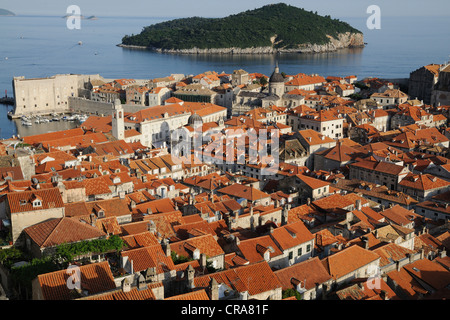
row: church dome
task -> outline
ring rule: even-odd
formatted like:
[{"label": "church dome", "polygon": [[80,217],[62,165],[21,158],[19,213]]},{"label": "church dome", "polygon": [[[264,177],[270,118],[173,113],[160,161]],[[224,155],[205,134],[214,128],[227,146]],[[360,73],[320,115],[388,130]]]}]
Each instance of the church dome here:
[{"label": "church dome", "polygon": [[188,125],[192,125],[191,126],[195,124],[196,123],[203,123],[203,121],[201,117],[196,113],[195,113],[191,115],[188,120]]},{"label": "church dome", "polygon": [[284,79],[283,76],[279,72],[278,63],[277,65],[269,80],[270,83],[280,83],[280,82],[284,83]]}]

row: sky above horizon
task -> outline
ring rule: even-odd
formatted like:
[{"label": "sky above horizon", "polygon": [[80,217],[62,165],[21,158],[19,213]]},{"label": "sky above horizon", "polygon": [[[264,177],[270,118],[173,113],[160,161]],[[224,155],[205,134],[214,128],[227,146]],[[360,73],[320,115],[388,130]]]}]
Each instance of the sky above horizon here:
[{"label": "sky above horizon", "polygon": [[427,16],[450,16],[450,0],[432,0],[428,1],[418,0],[301,0],[294,1],[238,0],[219,1],[215,0],[172,0],[167,2],[154,0],[100,0],[96,1],[86,0],[1,0],[0,8],[12,11],[18,15],[49,15],[64,16],[67,12],[67,8],[71,5],[79,6],[82,14],[86,16],[93,15],[100,17],[105,16],[165,17],[190,17],[194,16],[209,17],[221,17],[260,7],[264,5],[282,2],[311,11],[316,11],[321,15],[329,15],[334,18],[355,17],[370,17],[367,8],[371,5],[379,5],[382,16],[397,16],[401,17],[408,16],[414,17]]}]

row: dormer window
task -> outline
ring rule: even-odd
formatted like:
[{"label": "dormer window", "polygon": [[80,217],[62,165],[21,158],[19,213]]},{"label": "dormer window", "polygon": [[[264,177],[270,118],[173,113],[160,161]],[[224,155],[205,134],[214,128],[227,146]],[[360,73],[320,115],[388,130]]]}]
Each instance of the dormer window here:
[{"label": "dormer window", "polygon": [[36,200],[33,201],[32,204],[34,208],[39,207],[43,206],[42,205],[42,204],[41,200],[36,199]]}]

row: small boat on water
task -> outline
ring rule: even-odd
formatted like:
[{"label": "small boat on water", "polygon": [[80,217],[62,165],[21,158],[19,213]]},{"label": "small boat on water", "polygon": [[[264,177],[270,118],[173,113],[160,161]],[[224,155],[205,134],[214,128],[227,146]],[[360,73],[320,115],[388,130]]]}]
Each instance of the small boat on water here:
[{"label": "small boat on water", "polygon": [[32,122],[28,120],[22,120],[22,125],[27,126],[32,126]]},{"label": "small boat on water", "polygon": [[78,121],[81,123],[82,123],[87,120],[88,116],[86,115],[82,115],[78,117]]}]

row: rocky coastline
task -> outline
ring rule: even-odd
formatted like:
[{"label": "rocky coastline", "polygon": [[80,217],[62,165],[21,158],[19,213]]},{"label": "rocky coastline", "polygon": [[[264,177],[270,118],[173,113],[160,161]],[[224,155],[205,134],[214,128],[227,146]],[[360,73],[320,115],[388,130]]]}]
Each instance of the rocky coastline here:
[{"label": "rocky coastline", "polygon": [[346,48],[360,48],[365,46],[363,33],[352,33],[348,32],[339,34],[337,38],[329,36],[330,42],[326,44],[313,44],[309,43],[300,45],[296,48],[291,49],[277,48],[270,46],[262,47],[240,48],[236,47],[226,48],[213,48],[203,49],[199,48],[181,49],[166,49],[151,47],[130,45],[118,44],[117,46],[130,49],[134,49],[149,50],[161,53],[186,54],[265,54],[288,53],[320,53],[331,52]]}]

